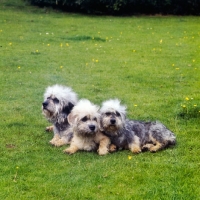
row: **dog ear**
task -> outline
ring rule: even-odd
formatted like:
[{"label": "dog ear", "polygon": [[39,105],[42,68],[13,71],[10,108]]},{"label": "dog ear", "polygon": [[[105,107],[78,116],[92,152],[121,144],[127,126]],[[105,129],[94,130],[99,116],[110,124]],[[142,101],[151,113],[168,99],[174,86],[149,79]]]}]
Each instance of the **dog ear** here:
[{"label": "dog ear", "polygon": [[122,120],[126,120],[126,114],[125,113],[121,113],[121,116]]},{"label": "dog ear", "polygon": [[99,127],[99,130],[102,131],[103,131],[102,119],[101,114],[97,119]]},{"label": "dog ear", "polygon": [[76,120],[77,120],[77,115],[73,115],[73,113],[70,113],[67,117],[69,124],[71,125],[75,124]]},{"label": "dog ear", "polygon": [[62,111],[64,113],[67,115],[69,115],[70,114],[72,109],[73,109],[74,106],[75,105],[70,102],[68,104],[68,105],[63,108]]}]

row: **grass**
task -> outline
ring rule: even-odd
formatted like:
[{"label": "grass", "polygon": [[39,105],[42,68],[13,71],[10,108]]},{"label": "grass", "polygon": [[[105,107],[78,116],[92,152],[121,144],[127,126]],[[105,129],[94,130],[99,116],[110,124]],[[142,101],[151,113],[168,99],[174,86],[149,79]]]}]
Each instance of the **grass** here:
[{"label": "grass", "polygon": [[[200,173],[199,144],[200,136],[199,132],[200,106],[199,82],[200,74],[200,30],[199,17],[187,16],[144,16],[134,17],[90,16],[54,11],[50,9],[33,7],[22,1],[6,0],[0,0],[0,54],[1,58],[0,67],[0,81],[1,91],[0,100],[1,110],[0,133],[1,137],[0,146],[0,198],[5,200],[16,199],[86,199],[107,199],[111,200],[124,199],[143,199],[156,200],[160,199],[189,200],[200,199],[200,191],[199,187]],[[164,150],[154,154],[147,152],[136,155],[132,155],[129,151],[122,151],[101,157],[95,153],[79,152],[71,156],[63,154],[62,150],[67,147],[55,148],[47,143],[53,136],[43,130],[48,123],[41,114],[41,105],[45,88],[56,83],[70,86],[79,94],[79,98],[87,98],[99,105],[104,100],[117,97],[128,107],[128,117],[143,120],[159,120],[176,133],[178,144],[173,148]]]}]

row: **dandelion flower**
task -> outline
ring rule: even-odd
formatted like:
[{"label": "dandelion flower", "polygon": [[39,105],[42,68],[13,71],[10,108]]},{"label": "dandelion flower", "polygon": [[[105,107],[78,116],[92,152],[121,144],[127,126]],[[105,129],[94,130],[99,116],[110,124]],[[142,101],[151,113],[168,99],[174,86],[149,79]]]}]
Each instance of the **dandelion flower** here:
[{"label": "dandelion flower", "polygon": [[184,99],[188,101],[190,99],[187,97]]},{"label": "dandelion flower", "polygon": [[12,44],[10,41],[9,45],[11,46]]},{"label": "dandelion flower", "polygon": [[20,66],[18,66],[18,69],[20,69]]},{"label": "dandelion flower", "polygon": [[172,64],[172,66],[175,66],[175,64]]},{"label": "dandelion flower", "polygon": [[64,45],[61,43],[60,46],[61,47]]},{"label": "dandelion flower", "polygon": [[195,62],[194,58],[193,61],[194,62]]},{"label": "dandelion flower", "polygon": [[100,62],[97,60],[95,60],[95,62]]},{"label": "dandelion flower", "polygon": [[176,70],[179,70],[179,68],[176,68]]},{"label": "dandelion flower", "polygon": [[132,50],[132,52],[136,52],[136,50]]},{"label": "dandelion flower", "polygon": [[162,44],[162,38],[160,41],[160,44]]},{"label": "dandelion flower", "polygon": [[196,105],[195,103],[194,107],[198,106]]},{"label": "dandelion flower", "polygon": [[47,46],[50,46],[50,44],[47,44]]},{"label": "dandelion flower", "polygon": [[132,156],[128,156],[128,159],[131,160],[132,158]]},{"label": "dandelion flower", "polygon": [[64,66],[60,66],[61,70],[63,67]]},{"label": "dandelion flower", "polygon": [[182,105],[183,108],[186,108],[186,105]]},{"label": "dandelion flower", "polygon": [[37,53],[40,51],[36,50],[36,54]]},{"label": "dandelion flower", "polygon": [[135,107],[137,107],[136,103],[134,106]]},{"label": "dandelion flower", "polygon": [[66,42],[66,46],[69,46],[68,42],[67,44]]}]

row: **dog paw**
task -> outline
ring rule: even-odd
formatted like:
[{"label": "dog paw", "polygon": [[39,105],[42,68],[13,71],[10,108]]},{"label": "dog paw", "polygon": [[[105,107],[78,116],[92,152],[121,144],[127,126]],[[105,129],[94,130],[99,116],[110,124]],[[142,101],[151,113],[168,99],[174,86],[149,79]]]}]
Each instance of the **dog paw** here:
[{"label": "dog paw", "polygon": [[75,153],[72,149],[68,148],[68,149],[63,150],[64,153],[71,154]]},{"label": "dog paw", "polygon": [[47,126],[45,130],[48,132],[52,132],[53,130],[53,126],[48,126],[48,128]]},{"label": "dog paw", "polygon": [[132,152],[136,154],[140,153],[141,151],[142,150],[138,147],[135,147],[131,149]]},{"label": "dog paw", "polygon": [[53,139],[50,141],[49,142],[50,144],[54,146],[55,146],[56,141]]},{"label": "dog paw", "polygon": [[65,153],[69,154],[73,154],[79,150],[78,147],[74,146],[70,146],[70,147],[62,151]]},{"label": "dog paw", "polygon": [[150,151],[150,152],[154,153],[158,151],[158,148],[155,146],[154,146],[149,149]]},{"label": "dog paw", "polygon": [[98,154],[100,155],[104,155],[108,154],[108,149],[106,148],[102,148],[104,149],[98,149]]},{"label": "dog paw", "polygon": [[113,152],[117,151],[117,147],[113,144],[111,144],[109,148],[109,152]]}]

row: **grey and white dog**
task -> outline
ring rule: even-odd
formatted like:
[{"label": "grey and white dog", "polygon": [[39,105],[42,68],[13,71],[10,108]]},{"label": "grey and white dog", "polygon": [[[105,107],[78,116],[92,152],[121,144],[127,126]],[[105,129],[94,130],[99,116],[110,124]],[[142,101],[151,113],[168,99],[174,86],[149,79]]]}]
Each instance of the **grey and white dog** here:
[{"label": "grey and white dog", "polygon": [[110,147],[110,152],[114,151],[118,149],[128,149],[134,153],[139,153],[143,150],[148,150],[151,152],[155,152],[166,147],[170,145],[174,145],[176,142],[176,138],[173,132],[167,129],[162,123],[158,122],[146,122],[126,119],[126,106],[120,104],[120,101],[117,99],[112,99],[102,103],[102,106],[100,110],[100,114],[101,116],[100,121],[101,131],[107,136],[111,139],[112,144]]},{"label": "grey and white dog", "polygon": [[[45,92],[44,95],[44,101],[42,104],[42,111],[47,120],[53,124],[53,128],[54,136],[50,143],[51,144],[55,146],[61,146],[65,144],[69,144],[73,136],[72,128],[68,122],[67,116],[68,116],[74,106],[77,102],[77,93],[73,92],[71,88],[56,84],[56,85],[51,86],[47,87]],[[51,130],[51,127],[47,127],[47,129]]]}]

